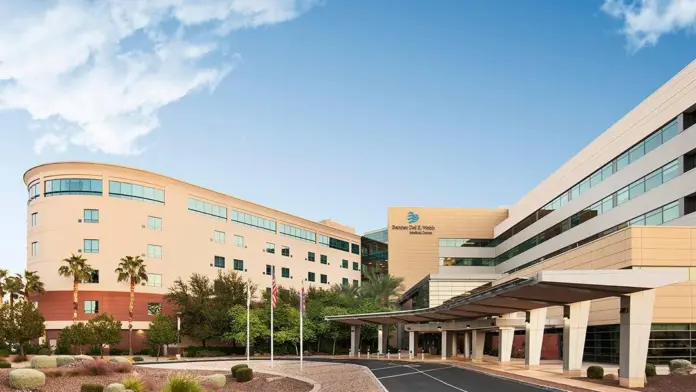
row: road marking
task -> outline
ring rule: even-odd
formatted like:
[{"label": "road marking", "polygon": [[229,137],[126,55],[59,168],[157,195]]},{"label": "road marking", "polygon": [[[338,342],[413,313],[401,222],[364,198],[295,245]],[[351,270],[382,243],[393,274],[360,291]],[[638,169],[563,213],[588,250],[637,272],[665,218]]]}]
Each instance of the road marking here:
[{"label": "road marking", "polygon": [[[378,380],[397,377],[418,374],[424,374],[427,372],[431,372],[446,369],[453,368],[456,366],[447,366],[447,367],[425,370],[426,371],[421,371],[417,369],[413,369],[416,371],[414,372],[405,373],[401,374],[393,375],[378,377]],[[404,366],[399,366],[402,367],[406,367]]]},{"label": "road marking", "polygon": [[[463,389],[450,384],[431,375],[427,374],[424,372],[416,369],[416,370],[424,375],[433,379],[441,383],[459,391],[463,392],[467,392],[467,391]],[[451,366],[454,367],[456,366]]]},{"label": "road marking", "polygon": [[375,371],[391,369],[396,368],[405,367],[402,365],[393,365],[395,366],[381,367],[383,368],[370,369],[371,371]]}]

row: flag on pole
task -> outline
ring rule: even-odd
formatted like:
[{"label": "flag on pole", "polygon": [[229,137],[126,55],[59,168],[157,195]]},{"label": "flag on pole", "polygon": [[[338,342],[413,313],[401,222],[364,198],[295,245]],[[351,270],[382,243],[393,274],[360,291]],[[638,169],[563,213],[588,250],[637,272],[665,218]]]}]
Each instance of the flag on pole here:
[{"label": "flag on pole", "polygon": [[271,295],[271,338],[270,352],[271,350],[271,367],[275,366],[274,365],[274,326],[273,309],[275,308],[277,301],[277,288],[275,276],[275,268],[273,264],[271,267],[272,282]]},{"label": "flag on pole", "polygon": [[247,362],[247,366],[249,366],[250,362],[250,307],[251,299],[250,286],[250,282],[247,282],[247,333],[246,340]]},{"label": "flag on pole", "polygon": [[300,333],[300,370],[303,371],[303,318],[305,310],[305,299],[304,280],[302,280],[302,285],[300,295]]}]

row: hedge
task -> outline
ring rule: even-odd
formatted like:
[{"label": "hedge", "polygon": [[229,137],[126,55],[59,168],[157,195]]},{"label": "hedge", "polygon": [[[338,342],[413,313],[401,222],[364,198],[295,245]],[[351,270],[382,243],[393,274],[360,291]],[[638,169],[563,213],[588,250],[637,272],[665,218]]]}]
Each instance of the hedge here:
[{"label": "hedge", "polygon": [[236,371],[240,369],[247,368],[248,368],[248,365],[244,364],[238,364],[231,367],[231,373],[233,377],[236,375]]},{"label": "hedge", "polygon": [[604,376],[604,371],[603,367],[599,366],[589,366],[587,370],[587,378],[596,379],[602,379]]},{"label": "hedge", "polygon": [[23,390],[30,390],[41,389],[45,384],[45,374],[37,370],[24,368],[26,369],[17,369],[10,372],[9,377],[9,385],[13,388]]},{"label": "hedge", "polygon": [[99,384],[82,384],[80,390],[80,392],[103,392],[105,387]]},{"label": "hedge", "polygon": [[250,368],[242,368],[237,370],[235,374],[235,378],[237,382],[247,382],[252,380],[253,378],[253,370]]}]

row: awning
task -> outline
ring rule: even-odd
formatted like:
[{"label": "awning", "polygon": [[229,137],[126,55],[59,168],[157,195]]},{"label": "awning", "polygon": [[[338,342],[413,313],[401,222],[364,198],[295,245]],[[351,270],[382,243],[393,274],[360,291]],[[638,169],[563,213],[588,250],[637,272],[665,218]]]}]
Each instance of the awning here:
[{"label": "awning", "polygon": [[437,307],[414,310],[364,314],[327,316],[326,320],[356,325],[433,322],[441,322],[457,320],[469,320],[573,303],[610,297],[616,297],[685,281],[689,278],[683,270],[668,271],[622,270],[565,270],[561,271],[542,271],[528,278],[518,278],[469,295],[457,297]]}]

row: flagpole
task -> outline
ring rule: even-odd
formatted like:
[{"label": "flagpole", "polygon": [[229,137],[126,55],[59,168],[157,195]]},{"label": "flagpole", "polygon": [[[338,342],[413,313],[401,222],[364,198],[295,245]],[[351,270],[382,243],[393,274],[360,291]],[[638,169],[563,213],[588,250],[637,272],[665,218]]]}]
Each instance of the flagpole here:
[{"label": "flagpole", "polygon": [[250,364],[250,299],[251,301],[250,292],[250,284],[251,283],[247,282],[247,333],[246,340],[247,362],[247,366],[251,365]]},{"label": "flagpole", "polygon": [[305,310],[304,299],[304,280],[303,278],[302,283],[300,302],[300,358],[300,370],[303,371],[303,315]]},{"label": "flagpole", "polygon": [[[274,365],[274,314],[273,310],[274,306],[272,298],[271,301],[271,343],[270,347],[271,361],[271,367],[275,366]],[[275,267],[276,266],[272,265],[272,279],[275,280]]]}]

